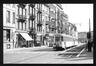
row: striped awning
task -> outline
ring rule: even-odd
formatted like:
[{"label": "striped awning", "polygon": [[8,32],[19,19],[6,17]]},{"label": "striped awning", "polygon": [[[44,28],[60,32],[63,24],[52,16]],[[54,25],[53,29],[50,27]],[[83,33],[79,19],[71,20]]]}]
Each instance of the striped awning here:
[{"label": "striped awning", "polygon": [[33,39],[26,33],[20,33],[23,38],[27,41],[32,41]]}]

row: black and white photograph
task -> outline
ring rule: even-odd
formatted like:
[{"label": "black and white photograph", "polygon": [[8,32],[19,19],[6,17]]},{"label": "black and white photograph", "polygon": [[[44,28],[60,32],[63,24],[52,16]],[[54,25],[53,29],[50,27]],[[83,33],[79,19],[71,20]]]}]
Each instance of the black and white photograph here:
[{"label": "black and white photograph", "polygon": [[40,3],[3,3],[3,64],[93,64],[93,49],[94,45],[93,38],[93,11],[94,5],[91,3],[81,3],[83,4],[77,3],[70,4],[66,3],[54,3],[50,4],[44,3],[46,4]]}]

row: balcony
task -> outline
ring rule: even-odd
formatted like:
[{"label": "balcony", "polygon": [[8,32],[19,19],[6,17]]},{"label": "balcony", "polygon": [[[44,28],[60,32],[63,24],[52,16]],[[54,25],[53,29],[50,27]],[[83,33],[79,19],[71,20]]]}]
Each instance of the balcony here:
[{"label": "balcony", "polygon": [[49,25],[50,22],[48,21],[46,21],[46,25]]},{"label": "balcony", "polygon": [[18,4],[18,7],[25,8],[26,5],[24,4]]},{"label": "balcony", "polygon": [[30,36],[32,34],[36,34],[36,29],[31,27],[31,28],[29,31]]},{"label": "balcony", "polygon": [[37,26],[42,26],[42,22],[40,20],[37,24]]},{"label": "balcony", "polygon": [[56,30],[56,27],[54,26],[49,26],[49,29]]},{"label": "balcony", "polygon": [[28,6],[31,6],[33,9],[35,6],[35,4],[31,4]]},{"label": "balcony", "polygon": [[35,20],[35,15],[30,15],[29,20],[33,20],[31,21]]},{"label": "balcony", "polygon": [[41,14],[42,12],[41,8],[40,10],[39,8],[38,13]]},{"label": "balcony", "polygon": [[18,15],[18,19],[17,17],[18,22],[25,22],[26,21],[26,17],[22,15]]}]

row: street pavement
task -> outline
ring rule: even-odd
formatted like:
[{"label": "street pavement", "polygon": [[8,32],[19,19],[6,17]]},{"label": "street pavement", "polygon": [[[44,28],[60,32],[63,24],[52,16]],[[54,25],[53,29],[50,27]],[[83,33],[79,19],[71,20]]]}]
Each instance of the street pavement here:
[{"label": "street pavement", "polygon": [[[52,50],[54,49],[51,47],[43,46],[41,47],[37,47],[31,48],[33,47],[28,48],[24,48],[20,49],[9,50],[5,52],[4,51],[3,62],[5,64],[9,64],[7,63],[12,64],[93,64],[93,58],[92,53],[85,53],[85,52],[80,55],[80,57],[68,57],[69,55],[66,56],[62,54],[63,55],[60,55],[58,54],[65,53],[67,52],[65,50],[59,51]],[[70,51],[72,49],[71,47]]]}]

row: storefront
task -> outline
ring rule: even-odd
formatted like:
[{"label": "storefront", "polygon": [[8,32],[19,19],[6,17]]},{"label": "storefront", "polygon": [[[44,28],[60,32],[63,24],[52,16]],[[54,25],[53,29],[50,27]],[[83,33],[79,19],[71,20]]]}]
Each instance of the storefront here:
[{"label": "storefront", "polygon": [[55,35],[51,33],[49,35],[48,43],[49,41],[48,46],[51,47],[52,47],[55,41],[55,37],[54,39]]},{"label": "storefront", "polygon": [[27,34],[29,33],[21,33],[17,34],[17,43],[16,47],[33,47],[34,45],[33,41],[35,41]]},{"label": "storefront", "polygon": [[43,45],[43,38],[41,33],[37,33],[36,42],[37,40],[36,46],[40,46]]},{"label": "storefront", "polygon": [[4,50],[9,49],[15,48],[14,47],[16,41],[15,37],[16,39],[15,34],[15,30],[12,28],[7,28],[3,29],[3,48]]}]

